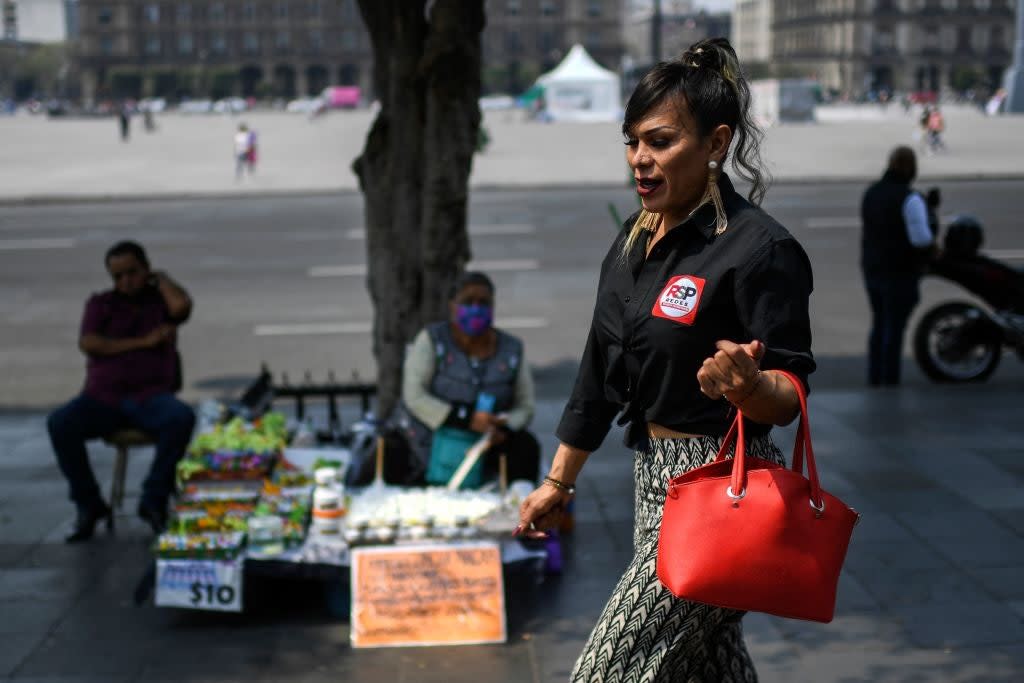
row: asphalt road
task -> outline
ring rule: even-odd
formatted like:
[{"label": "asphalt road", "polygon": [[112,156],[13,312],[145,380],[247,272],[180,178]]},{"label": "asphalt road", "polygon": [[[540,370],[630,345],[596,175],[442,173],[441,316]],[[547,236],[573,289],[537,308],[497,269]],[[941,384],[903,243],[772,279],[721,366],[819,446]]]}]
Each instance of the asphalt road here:
[{"label": "asphalt road", "polygon": [[[76,348],[77,327],[87,294],[110,286],[102,264],[104,249],[119,239],[132,238],[145,244],[156,268],[165,269],[189,288],[197,304],[193,317],[181,334],[187,399],[235,392],[257,373],[262,362],[298,382],[308,370],[314,379],[375,375],[369,332],[371,308],[364,282],[365,257],[361,194],[331,196],[6,206],[0,214],[0,396],[0,409],[49,407],[67,398],[81,386],[84,362]],[[599,188],[540,191],[478,191],[473,194],[470,216],[473,252],[479,266],[492,273],[498,286],[498,322],[523,337],[542,390],[551,398],[567,393],[591,315],[598,266],[614,234],[609,201],[625,216],[636,202],[628,188]],[[777,185],[770,192],[764,207],[801,239],[815,267],[816,287],[812,302],[814,345],[821,369],[812,381],[821,387],[859,386],[863,380],[868,311],[858,271],[860,184]],[[987,227],[985,249],[1024,264],[1024,238],[1017,219],[1024,181],[945,182],[943,214],[974,213]],[[990,382],[1018,386],[1024,375],[1024,364],[1009,356]],[[931,303],[960,293],[945,283],[927,281],[919,313]],[[927,383],[908,359],[907,383]]]}]

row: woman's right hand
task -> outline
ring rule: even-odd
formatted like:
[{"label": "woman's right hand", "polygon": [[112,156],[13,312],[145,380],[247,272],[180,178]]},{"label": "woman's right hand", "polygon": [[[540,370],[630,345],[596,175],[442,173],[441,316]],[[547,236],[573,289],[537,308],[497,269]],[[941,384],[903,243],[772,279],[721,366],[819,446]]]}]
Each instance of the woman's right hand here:
[{"label": "woman's right hand", "polygon": [[548,484],[543,483],[524,499],[520,507],[520,523],[513,535],[523,535],[528,538],[542,539],[547,537],[546,531],[557,527],[568,503],[573,497],[568,493]]}]

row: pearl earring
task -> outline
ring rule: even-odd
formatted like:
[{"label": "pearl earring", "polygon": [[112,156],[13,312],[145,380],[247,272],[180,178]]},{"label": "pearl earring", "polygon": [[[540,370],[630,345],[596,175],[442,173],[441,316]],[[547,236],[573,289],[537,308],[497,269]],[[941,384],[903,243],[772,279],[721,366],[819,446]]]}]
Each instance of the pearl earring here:
[{"label": "pearl earring", "polygon": [[718,162],[714,160],[709,160],[708,165],[709,169],[713,171],[717,169],[718,167]]}]

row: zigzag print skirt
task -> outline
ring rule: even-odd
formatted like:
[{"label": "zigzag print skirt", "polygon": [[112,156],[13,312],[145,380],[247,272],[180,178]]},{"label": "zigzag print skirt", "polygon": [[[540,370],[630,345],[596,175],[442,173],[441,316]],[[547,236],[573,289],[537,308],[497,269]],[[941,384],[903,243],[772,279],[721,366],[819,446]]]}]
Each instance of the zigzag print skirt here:
[{"label": "zigzag print skirt", "polygon": [[[635,488],[634,557],[616,587],[575,666],[571,679],[572,683],[755,683],[757,675],[743,641],[740,612],[677,599],[660,582],[656,573],[657,545],[668,481],[672,477],[713,461],[721,441],[717,436],[685,439],[650,439],[648,445],[637,451],[634,464]],[[750,440],[747,451],[752,455],[783,464],[786,460],[768,435]]]}]

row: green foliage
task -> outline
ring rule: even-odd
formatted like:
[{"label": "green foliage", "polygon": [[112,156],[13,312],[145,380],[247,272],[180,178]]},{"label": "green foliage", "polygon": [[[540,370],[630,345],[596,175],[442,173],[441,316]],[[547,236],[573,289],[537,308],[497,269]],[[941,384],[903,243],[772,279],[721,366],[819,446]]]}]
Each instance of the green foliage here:
[{"label": "green foliage", "polygon": [[107,80],[111,90],[111,94],[116,98],[138,98],[142,97],[143,81],[142,73],[137,70],[125,68],[116,68],[109,71]]},{"label": "green foliage", "polygon": [[216,100],[225,98],[233,94],[235,86],[239,79],[239,75],[237,71],[232,69],[218,69],[211,72],[210,79],[210,94],[211,98]]},{"label": "green foliage", "polygon": [[958,92],[963,92],[979,86],[985,81],[985,76],[975,68],[961,65],[954,67],[950,77],[950,84],[953,89]]}]

